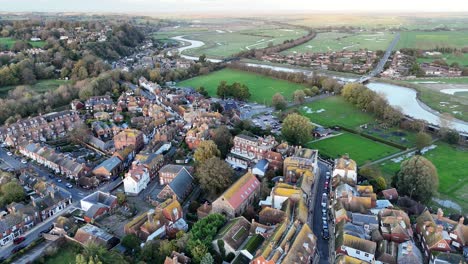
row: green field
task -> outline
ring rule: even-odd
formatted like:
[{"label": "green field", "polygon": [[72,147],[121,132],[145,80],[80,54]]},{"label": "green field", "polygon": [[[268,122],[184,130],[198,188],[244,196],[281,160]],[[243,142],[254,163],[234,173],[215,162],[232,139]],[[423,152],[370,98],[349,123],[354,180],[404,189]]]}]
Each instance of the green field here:
[{"label": "green field", "polygon": [[180,82],[177,86],[188,87],[192,87],[196,88],[203,86],[208,92],[210,96],[216,96],[217,87],[221,81],[225,81],[229,84],[235,82],[239,82],[247,85],[252,95],[249,101],[270,105],[272,97],[275,93],[280,92],[289,102],[294,91],[300,89],[304,89],[305,87],[301,85],[256,74],[243,71],[228,69],[224,69],[209,74],[200,76]]},{"label": "green field", "polygon": [[428,57],[418,58],[417,61],[419,63],[425,63],[423,62],[429,63],[434,61],[435,60],[441,60],[445,61],[449,66],[453,63],[458,63],[462,66],[467,66],[468,64],[468,54],[464,53],[458,56],[454,54],[450,53],[451,54],[443,54],[439,57],[441,58]]},{"label": "green field", "polygon": [[341,135],[324,139],[307,144],[307,147],[311,148],[318,149],[320,153],[327,155],[328,157],[335,158],[339,157],[345,154],[349,154],[350,158],[356,161],[358,165],[363,165],[369,161],[374,161],[379,159],[399,152],[399,149],[365,138],[355,134],[347,133],[340,134]]},{"label": "green field", "polygon": [[[18,40],[7,37],[7,38],[2,37],[1,39],[0,37],[0,45],[5,45],[9,50],[14,44],[14,43],[18,41]],[[28,42],[34,47],[42,48],[46,43],[45,41],[38,41],[34,42],[30,41]]]},{"label": "green field", "polygon": [[435,82],[451,84],[468,84],[468,77],[462,77],[452,78],[449,77],[445,78],[431,78],[417,79],[419,78],[413,79],[409,79],[405,81],[409,82],[414,83]]},{"label": "green field", "polygon": [[[458,203],[465,211],[468,210],[468,176],[466,172],[466,163],[468,160],[468,150],[461,150],[444,143],[437,143],[437,148],[429,151],[424,155],[427,158],[434,164],[438,171],[439,177],[439,190],[442,199],[448,197]],[[392,161],[385,161],[379,165],[387,178],[387,182],[399,169],[401,163],[396,163]]]},{"label": "green field", "polygon": [[[415,138],[415,133],[407,131],[403,131],[395,127],[392,127],[383,129],[375,122],[375,118],[371,114],[363,112],[351,104],[347,102],[340,96],[334,96],[303,105],[299,109],[300,113],[310,119],[314,123],[327,127],[332,127],[337,125],[363,132],[363,133],[402,145],[408,147],[414,146]],[[361,128],[360,125],[368,124],[366,128]]]},{"label": "green field", "polygon": [[324,52],[331,51],[354,50],[364,49],[373,50],[385,50],[393,39],[393,34],[386,32],[351,33],[325,32],[327,33],[320,33],[313,39],[308,42],[288,50],[281,52],[284,54],[303,53]]},{"label": "green field", "polygon": [[[30,86],[34,91],[41,93],[58,88],[60,85],[65,84],[70,82],[71,81],[61,80],[52,79],[50,80],[43,80],[39,81],[35,84]],[[3,98],[7,96],[9,91],[15,89],[16,86],[3,86],[5,87],[0,87],[0,98]]]},{"label": "green field", "polygon": [[433,32],[411,31],[405,31],[401,33],[401,37],[396,49],[406,48],[429,49],[434,49],[438,47],[445,47],[462,48],[468,46],[468,32],[464,31],[437,31]]},{"label": "green field", "polygon": [[454,94],[457,96],[467,97],[468,99],[468,92],[455,92]]}]

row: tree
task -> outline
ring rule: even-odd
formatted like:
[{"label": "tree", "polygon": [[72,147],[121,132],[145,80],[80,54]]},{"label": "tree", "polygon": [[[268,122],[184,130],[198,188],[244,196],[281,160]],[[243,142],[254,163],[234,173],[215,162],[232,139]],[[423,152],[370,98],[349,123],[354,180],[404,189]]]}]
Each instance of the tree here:
[{"label": "tree", "polygon": [[205,97],[208,97],[209,95],[207,90],[206,92],[206,89],[202,86],[201,86],[197,88],[196,91]]},{"label": "tree", "polygon": [[116,196],[117,196],[117,201],[119,205],[123,205],[126,201],[127,198],[124,192],[118,192]]},{"label": "tree", "polygon": [[126,249],[126,251],[132,253],[130,254],[134,254],[138,252],[140,248],[140,242],[139,238],[136,235],[132,234],[128,234],[123,237],[121,243]]},{"label": "tree", "polygon": [[460,135],[457,131],[453,129],[448,129],[443,135],[443,140],[450,144],[456,144],[458,143],[460,139]]},{"label": "tree", "polygon": [[419,155],[415,155],[401,164],[400,170],[396,177],[396,186],[399,192],[411,196],[418,200],[425,202],[431,199],[437,192],[439,181],[437,170],[431,162],[425,158]]},{"label": "tree", "polygon": [[201,262],[201,260],[208,252],[211,247],[211,243],[221,227],[225,224],[225,218],[223,215],[214,213],[216,214],[211,214],[200,220],[195,223],[190,231],[190,236],[189,240],[187,244],[187,248],[196,263]]},{"label": "tree", "polygon": [[207,160],[199,164],[196,175],[202,189],[206,191],[212,195],[215,195],[225,190],[232,182],[233,171],[231,167],[226,162],[222,160],[217,157],[212,157]]},{"label": "tree", "polygon": [[214,262],[214,260],[211,254],[210,253],[206,253],[203,257],[200,262],[200,264],[213,264]]},{"label": "tree", "polygon": [[279,93],[277,93],[273,95],[272,100],[272,106],[277,110],[283,110],[287,107],[287,103],[284,97],[284,96]]},{"label": "tree", "polygon": [[12,202],[18,202],[24,200],[26,196],[23,188],[19,183],[15,181],[11,181],[1,186],[1,190],[2,198],[4,204],[8,204]]},{"label": "tree", "polygon": [[428,134],[424,132],[418,132],[416,136],[416,142],[415,142],[417,150],[420,152],[422,149],[430,145],[432,140],[432,137]]},{"label": "tree", "polygon": [[202,141],[197,148],[194,154],[194,159],[198,164],[202,164],[203,163],[207,160],[212,157],[220,157],[221,154],[215,142],[211,140],[206,140],[208,141]]},{"label": "tree", "polygon": [[309,119],[298,114],[294,113],[289,115],[284,119],[282,127],[281,132],[285,139],[292,144],[297,145],[301,145],[306,143],[310,140],[313,128],[314,128]]},{"label": "tree", "polygon": [[71,141],[76,144],[82,144],[83,142],[87,142],[90,135],[90,132],[88,128],[85,124],[81,124],[74,126],[72,130],[68,133],[68,136]]},{"label": "tree", "polygon": [[200,55],[198,60],[201,64],[202,63],[206,62],[206,56],[207,55],[204,54]]},{"label": "tree", "polygon": [[300,104],[304,103],[305,99],[305,95],[306,96],[303,90],[296,90],[293,94],[293,100],[296,104]]},{"label": "tree", "polygon": [[219,126],[219,127],[215,129],[213,133],[212,140],[214,141],[218,148],[220,152],[222,158],[225,158],[228,153],[229,153],[231,148],[232,148],[232,136],[229,130],[226,126]]}]

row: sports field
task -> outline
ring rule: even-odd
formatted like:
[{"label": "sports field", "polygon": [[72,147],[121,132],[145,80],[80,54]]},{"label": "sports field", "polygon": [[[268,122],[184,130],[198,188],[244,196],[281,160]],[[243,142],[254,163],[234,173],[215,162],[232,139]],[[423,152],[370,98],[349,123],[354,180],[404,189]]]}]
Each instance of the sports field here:
[{"label": "sports field", "polygon": [[[437,147],[433,150],[429,150],[424,156],[432,162],[438,170],[439,178],[439,192],[444,196],[440,198],[448,197],[456,202],[466,210],[468,210],[468,176],[466,172],[466,163],[468,160],[468,150],[462,150],[444,143],[437,143]],[[399,169],[401,163],[396,163],[392,161],[385,161],[379,165],[386,176],[388,182],[391,178]]]},{"label": "sports field", "polygon": [[405,31],[401,33],[401,37],[399,42],[397,46],[398,49],[405,48],[430,49],[441,47],[445,47],[462,48],[467,46],[468,40],[468,31],[439,31],[433,32],[411,31]]},{"label": "sports field", "polygon": [[391,146],[365,138],[355,134],[348,133],[344,133],[340,135],[309,143],[307,147],[320,150],[318,152],[326,155],[331,158],[336,158],[348,153],[350,157],[356,161],[358,165],[363,165],[369,161],[374,161],[379,159],[399,152],[400,150]]},{"label": "sports field", "polygon": [[[69,81],[52,79],[50,80],[42,80],[33,85],[31,85],[32,90],[33,90],[39,93],[45,93],[46,91],[53,90],[59,87],[60,85],[65,84],[71,82]],[[3,86],[5,87],[0,87],[0,98],[4,98],[8,95],[8,91],[12,90],[17,86]]]},{"label": "sports field", "polygon": [[[8,49],[10,49],[14,44],[14,43],[18,41],[18,40],[12,38],[6,37],[7,38],[4,37],[0,38],[0,45],[4,46]],[[46,43],[45,41],[34,41],[36,42],[29,41],[29,42],[33,47],[37,47],[39,48],[43,47]]]},{"label": "sports field", "polygon": [[249,90],[252,95],[249,101],[270,105],[272,97],[275,93],[279,92],[290,102],[294,91],[305,88],[304,86],[297,84],[260,75],[243,71],[228,69],[224,69],[209,74],[200,76],[178,83],[178,86],[198,88],[198,87],[203,86],[211,96],[216,96],[217,87],[221,81],[225,81],[229,84],[235,82],[239,82],[245,84],[249,87]]},{"label": "sports field", "polygon": [[375,51],[376,50],[386,50],[393,38],[393,34],[388,32],[375,32],[353,33],[324,32],[326,33],[320,33],[313,39],[308,42],[288,50],[281,52],[284,54],[304,53],[323,52],[333,51],[352,50],[366,49]]}]

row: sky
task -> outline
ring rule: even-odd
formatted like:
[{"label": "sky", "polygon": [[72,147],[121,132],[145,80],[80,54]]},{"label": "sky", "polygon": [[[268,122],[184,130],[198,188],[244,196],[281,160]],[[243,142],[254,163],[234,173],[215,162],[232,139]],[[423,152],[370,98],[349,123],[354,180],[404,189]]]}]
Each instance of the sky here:
[{"label": "sky", "polygon": [[0,11],[22,12],[25,11],[54,12],[107,12],[130,13],[143,13],[147,14],[156,13],[189,13],[212,12],[235,13],[240,11],[252,13],[285,12],[293,11],[296,12],[312,12],[316,11],[339,12],[345,11],[352,12],[413,12],[417,11],[424,12],[468,12],[468,1],[464,0],[393,0],[389,1],[375,0],[258,0],[18,0],[14,1],[10,0],[0,0]]}]

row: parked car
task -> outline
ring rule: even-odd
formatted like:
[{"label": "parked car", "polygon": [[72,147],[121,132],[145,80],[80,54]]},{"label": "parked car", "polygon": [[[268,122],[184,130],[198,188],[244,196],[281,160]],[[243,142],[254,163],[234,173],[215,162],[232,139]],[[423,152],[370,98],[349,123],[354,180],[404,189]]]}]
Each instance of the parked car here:
[{"label": "parked car", "polygon": [[13,240],[13,242],[15,245],[19,244],[25,240],[26,238],[23,236],[19,237],[18,237]]},{"label": "parked car", "polygon": [[325,192],[322,196],[321,205],[322,207],[326,207],[328,202],[327,200],[327,196]]},{"label": "parked car", "polygon": [[47,176],[52,179],[54,178],[54,175],[50,174]]},{"label": "parked car", "polygon": [[18,252],[26,247],[26,245],[20,245],[12,249],[11,253],[14,254]]},{"label": "parked car", "polygon": [[10,152],[7,152],[8,157],[9,156],[10,156],[14,155]]},{"label": "parked car", "polygon": [[65,186],[70,189],[73,188],[73,185],[69,183],[68,182]]},{"label": "parked car", "polygon": [[322,235],[323,239],[328,240],[329,238],[329,233],[328,229],[323,229],[322,231]]},{"label": "parked car", "polygon": [[58,177],[56,181],[60,183],[63,181],[59,178]]},{"label": "parked car", "polygon": [[22,158],[21,163],[26,164],[27,162],[24,158],[23,160]]},{"label": "parked car", "polygon": [[326,175],[326,179],[329,180],[330,178],[330,172],[327,172]]},{"label": "parked car", "polygon": [[323,229],[328,229],[328,223],[324,222],[323,225]]}]

